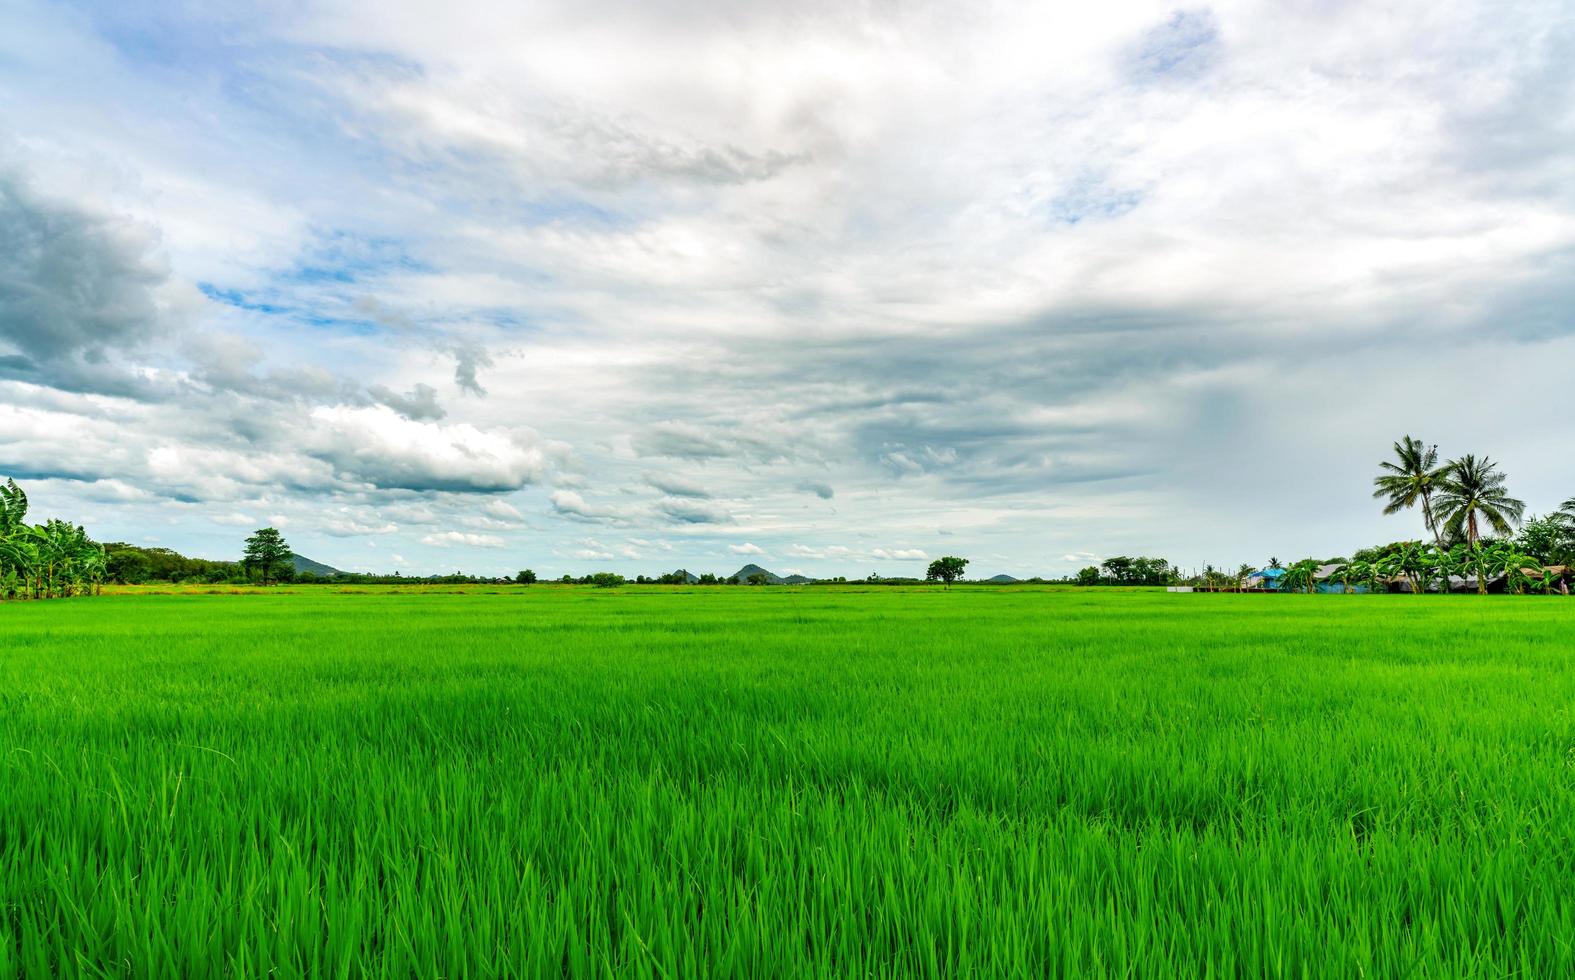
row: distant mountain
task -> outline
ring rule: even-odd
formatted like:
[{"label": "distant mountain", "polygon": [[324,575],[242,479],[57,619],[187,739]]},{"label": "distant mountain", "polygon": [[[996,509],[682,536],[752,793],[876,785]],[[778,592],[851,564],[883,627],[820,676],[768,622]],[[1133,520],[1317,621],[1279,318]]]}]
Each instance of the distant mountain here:
[{"label": "distant mountain", "polygon": [[319,577],[330,577],[345,574],[344,572],[336,568],[312,560],[298,554],[291,554],[295,573],[309,572]]},{"label": "distant mountain", "polygon": [[747,584],[752,576],[763,575],[768,584],[785,584],[783,578],[751,562],[738,570],[732,577],[742,584]]},{"label": "distant mountain", "polygon": [[815,579],[799,574],[792,574],[782,578],[780,583],[784,584],[797,585],[814,583]]},{"label": "distant mountain", "polygon": [[699,581],[699,577],[685,569],[681,568],[675,570],[672,575],[679,577],[687,584],[694,584]]},{"label": "distant mountain", "polygon": [[1004,574],[999,574],[986,580],[986,582],[1004,584],[1015,583],[1021,581],[1014,577]]}]

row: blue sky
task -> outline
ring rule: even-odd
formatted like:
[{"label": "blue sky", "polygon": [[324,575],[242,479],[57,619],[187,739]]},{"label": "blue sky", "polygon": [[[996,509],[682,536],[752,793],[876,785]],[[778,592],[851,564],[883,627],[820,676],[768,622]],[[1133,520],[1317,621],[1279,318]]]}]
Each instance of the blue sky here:
[{"label": "blue sky", "polygon": [[0,473],[25,478],[39,512],[84,520],[93,534],[231,558],[248,530],[272,522],[306,555],[346,568],[433,572],[732,570],[745,561],[816,575],[913,574],[940,553],[970,556],[978,573],[1063,574],[1104,554],[1161,554],[1186,567],[1338,553],[1420,533],[1416,520],[1382,517],[1367,494],[1376,463],[1402,433],[1500,460],[1534,512],[1575,495],[1562,398],[1575,342],[1575,34],[1559,3],[1024,4],[478,3],[99,4],[14,1],[0,12]]}]

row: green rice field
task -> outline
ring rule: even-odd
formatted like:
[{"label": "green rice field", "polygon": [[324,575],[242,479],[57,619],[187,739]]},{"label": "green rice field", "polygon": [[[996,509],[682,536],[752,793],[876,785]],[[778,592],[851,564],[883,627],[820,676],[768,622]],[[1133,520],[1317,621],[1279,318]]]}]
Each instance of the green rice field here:
[{"label": "green rice field", "polygon": [[456,591],[299,589],[246,594],[134,594],[0,606],[0,976],[279,977],[1555,977],[1575,975],[1575,603],[1540,597],[1174,595],[1155,590],[535,587]]}]

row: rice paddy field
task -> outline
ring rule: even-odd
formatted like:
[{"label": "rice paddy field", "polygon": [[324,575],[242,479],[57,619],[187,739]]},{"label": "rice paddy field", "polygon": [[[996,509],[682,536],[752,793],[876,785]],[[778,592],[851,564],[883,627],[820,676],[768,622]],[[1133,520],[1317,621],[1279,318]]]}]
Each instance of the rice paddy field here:
[{"label": "rice paddy field", "polygon": [[0,606],[0,976],[619,977],[1557,977],[1575,973],[1575,604],[1561,598],[1193,595],[1112,589],[535,588],[445,591],[298,589],[245,594],[133,594]]}]

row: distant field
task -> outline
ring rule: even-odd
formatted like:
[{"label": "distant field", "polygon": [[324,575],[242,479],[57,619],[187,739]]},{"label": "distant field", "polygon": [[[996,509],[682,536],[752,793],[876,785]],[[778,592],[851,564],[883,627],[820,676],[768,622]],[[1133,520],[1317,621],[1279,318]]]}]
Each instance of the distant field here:
[{"label": "distant field", "polygon": [[1575,975],[1575,606],[1561,598],[1217,595],[1020,589],[369,589],[238,595],[127,595],[0,607],[0,976],[493,976],[806,977],[1273,976],[1550,977]]}]

